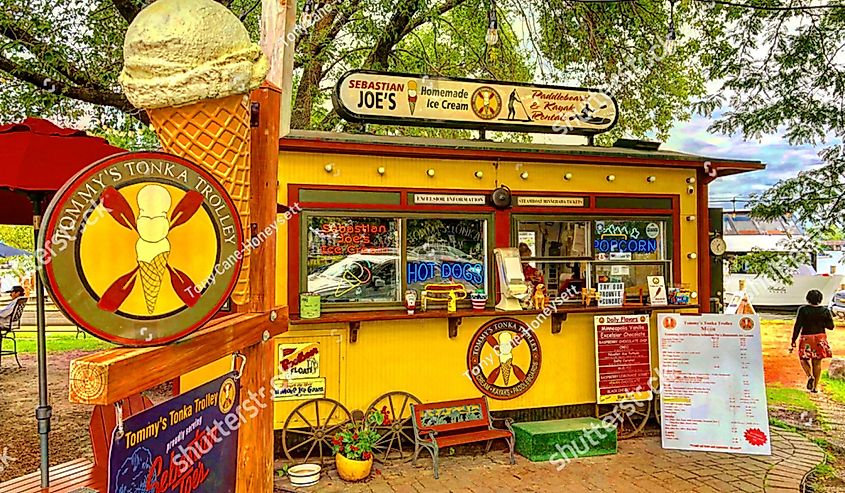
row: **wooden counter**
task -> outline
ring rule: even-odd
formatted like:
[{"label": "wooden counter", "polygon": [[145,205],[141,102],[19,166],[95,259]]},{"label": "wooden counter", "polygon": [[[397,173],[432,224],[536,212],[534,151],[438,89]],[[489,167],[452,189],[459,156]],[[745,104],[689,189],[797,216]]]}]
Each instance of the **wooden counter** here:
[{"label": "wooden counter", "polygon": [[[541,314],[542,310],[501,311],[493,309],[479,310],[471,310],[465,309],[450,313],[444,310],[430,310],[409,315],[406,310],[394,310],[363,311],[347,312],[329,312],[316,319],[301,319],[298,314],[290,316],[289,325],[348,324],[350,337],[349,341],[353,343],[357,341],[362,322],[371,322],[401,320],[430,319],[446,319],[448,323],[448,334],[450,338],[456,337],[463,318],[507,316],[535,316]],[[563,324],[567,319],[569,314],[650,314],[654,312],[699,309],[700,305],[679,305],[657,306],[627,305],[620,307],[600,307],[594,306],[586,307],[579,304],[559,306],[556,311],[552,310],[551,317],[551,333],[556,334],[560,332]]]}]

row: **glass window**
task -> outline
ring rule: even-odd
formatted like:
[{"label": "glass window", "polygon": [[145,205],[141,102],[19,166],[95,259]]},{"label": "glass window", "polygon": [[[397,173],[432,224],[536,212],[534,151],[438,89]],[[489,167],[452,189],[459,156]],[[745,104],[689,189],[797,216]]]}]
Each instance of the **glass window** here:
[{"label": "glass window", "polygon": [[399,221],[394,218],[338,216],[312,216],[307,219],[306,271],[307,275],[307,291],[321,295],[325,302],[395,302],[400,300],[399,259]]},{"label": "glass window", "polygon": [[627,295],[632,301],[639,296],[640,289],[647,295],[647,276],[664,275],[667,283],[671,283],[671,230],[667,220],[660,218],[589,219],[547,220],[535,216],[517,220],[516,240],[523,258],[523,270],[527,281],[534,285],[541,283],[545,285],[551,297],[559,296],[580,301],[581,288],[596,287],[599,282],[621,282],[625,284]]},{"label": "glass window", "polygon": [[597,260],[663,260],[665,251],[665,229],[662,221],[647,221],[629,220],[627,221],[596,221],[593,244]]},{"label": "glass window", "polygon": [[406,288],[422,291],[426,283],[457,282],[463,284],[468,292],[486,289],[487,266],[486,221],[478,219],[406,219]]}]

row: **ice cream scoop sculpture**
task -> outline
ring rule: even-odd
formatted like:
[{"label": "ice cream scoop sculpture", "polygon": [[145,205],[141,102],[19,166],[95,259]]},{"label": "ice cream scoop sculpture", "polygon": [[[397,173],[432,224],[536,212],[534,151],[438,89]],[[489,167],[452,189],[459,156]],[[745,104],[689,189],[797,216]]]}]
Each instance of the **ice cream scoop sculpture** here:
[{"label": "ice cream scoop sculpture", "polygon": [[[244,229],[250,224],[249,217],[250,117],[247,94],[263,82],[269,68],[268,62],[257,44],[251,42],[247,30],[232,12],[213,0],[158,0],[141,11],[128,28],[124,44],[124,67],[119,80],[129,101],[135,106],[146,110],[164,149],[202,165],[225,187],[237,207]],[[247,249],[243,254],[243,268],[232,296],[234,303],[243,304],[249,299],[249,253]],[[245,230],[243,238],[250,238]]]}]

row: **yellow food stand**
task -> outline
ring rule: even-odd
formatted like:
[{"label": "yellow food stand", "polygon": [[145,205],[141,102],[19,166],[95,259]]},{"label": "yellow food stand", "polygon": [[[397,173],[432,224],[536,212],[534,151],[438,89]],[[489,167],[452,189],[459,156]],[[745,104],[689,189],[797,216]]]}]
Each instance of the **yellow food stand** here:
[{"label": "yellow food stand", "polygon": [[[700,312],[709,309],[711,263],[707,184],[717,177],[761,169],[762,163],[704,157],[664,150],[649,142],[619,140],[615,146],[534,144],[295,131],[279,141],[277,304],[290,307],[290,330],[276,338],[277,377],[271,384],[275,397],[275,422],[286,456],[298,460],[329,455],[330,434],[341,421],[360,417],[371,409],[387,409],[391,418],[381,450],[385,456],[408,457],[410,403],[450,400],[487,395],[493,412],[506,412],[525,420],[595,414],[598,403],[596,325],[601,316],[631,315],[651,324],[649,370],[656,370],[656,311]],[[507,129],[536,131],[557,121],[542,111],[559,112],[564,101],[579,101],[582,116],[566,133],[588,136],[611,127],[616,119],[615,101],[599,105],[573,89],[453,80],[430,81],[405,75],[351,73],[340,80],[334,105],[345,119],[370,123],[401,123],[494,130],[502,119]],[[494,309],[503,291],[496,251],[519,248],[526,281],[543,284],[549,301],[524,310],[503,312]],[[648,301],[648,277],[662,277],[666,289],[685,287],[690,300],[684,305],[652,306]],[[621,306],[585,304],[581,295],[609,281],[624,284]],[[462,288],[453,311],[444,303],[420,303],[440,286],[457,283]],[[649,403],[632,427],[640,428],[651,412]],[[467,107],[447,102],[467,100]],[[181,385],[192,386],[190,375]]]}]

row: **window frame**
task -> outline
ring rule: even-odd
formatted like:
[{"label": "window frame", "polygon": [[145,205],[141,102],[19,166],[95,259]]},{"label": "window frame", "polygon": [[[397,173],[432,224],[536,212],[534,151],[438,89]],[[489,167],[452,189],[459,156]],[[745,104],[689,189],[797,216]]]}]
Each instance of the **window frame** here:
[{"label": "window frame", "polygon": [[[312,217],[390,218],[398,221],[397,230],[399,237],[397,266],[399,299],[394,301],[361,302],[321,302],[321,310],[325,312],[344,312],[365,311],[377,309],[399,309],[404,307],[404,294],[408,288],[406,271],[407,265],[407,219],[428,219],[432,220],[445,219],[479,220],[484,221],[485,234],[483,234],[485,247],[485,291],[488,297],[488,304],[495,302],[495,294],[496,288],[494,263],[492,253],[495,243],[495,213],[481,211],[468,213],[448,211],[439,212],[431,211],[421,212],[403,211],[365,210],[314,209],[301,212],[299,224],[299,269],[298,276],[300,293],[296,293],[297,299],[300,294],[308,291],[308,225]],[[459,307],[470,306],[470,300],[468,296],[466,300],[459,301]]]},{"label": "window frame", "polygon": [[[584,274],[585,287],[589,289],[597,286],[597,281],[595,277],[595,265],[660,265],[664,266],[666,284],[670,286],[675,282],[675,258],[674,214],[622,215],[610,218],[592,213],[579,214],[570,212],[563,214],[543,213],[528,213],[512,213],[510,220],[510,242],[514,246],[519,244],[520,222],[588,222],[589,226],[587,230],[587,250],[591,256],[585,257],[531,257],[523,259],[524,263],[531,262],[536,264],[569,263],[584,263],[586,268]],[[663,253],[663,260],[597,260],[594,244],[595,223],[600,221],[611,222],[630,221],[645,222],[650,221],[663,223],[664,238],[662,243]]]}]

